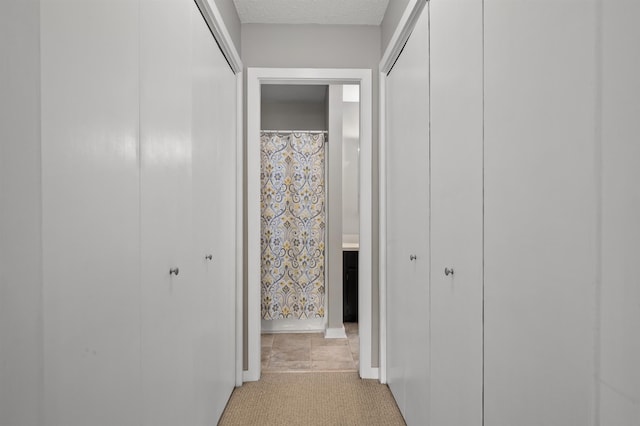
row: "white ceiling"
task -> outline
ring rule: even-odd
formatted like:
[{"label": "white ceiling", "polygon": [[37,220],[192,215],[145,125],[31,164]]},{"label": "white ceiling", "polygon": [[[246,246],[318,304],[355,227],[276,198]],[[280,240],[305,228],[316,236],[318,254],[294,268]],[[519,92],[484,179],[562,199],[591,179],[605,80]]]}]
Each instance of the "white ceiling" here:
[{"label": "white ceiling", "polygon": [[293,24],[333,24],[356,25],[379,25],[383,19],[389,0],[233,0],[237,10],[241,23]]}]

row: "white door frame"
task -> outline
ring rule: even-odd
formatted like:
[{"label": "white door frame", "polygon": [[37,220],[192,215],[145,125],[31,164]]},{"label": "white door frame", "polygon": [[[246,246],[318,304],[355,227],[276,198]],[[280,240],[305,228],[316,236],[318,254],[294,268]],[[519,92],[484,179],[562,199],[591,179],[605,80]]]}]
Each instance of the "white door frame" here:
[{"label": "white door frame", "polygon": [[[361,96],[360,103],[360,222],[359,293],[360,373],[361,378],[379,379],[378,368],[371,367],[372,341],[372,161],[372,73],[370,69],[332,69],[284,68],[248,68],[247,73],[247,219],[247,270],[248,292],[247,297],[248,369],[243,372],[243,381],[258,381],[261,373],[261,350],[260,345],[261,323],[261,313],[260,232],[260,101],[262,84],[318,84],[322,85],[335,84],[359,84]],[[241,342],[244,337],[240,334],[236,337]]]}]

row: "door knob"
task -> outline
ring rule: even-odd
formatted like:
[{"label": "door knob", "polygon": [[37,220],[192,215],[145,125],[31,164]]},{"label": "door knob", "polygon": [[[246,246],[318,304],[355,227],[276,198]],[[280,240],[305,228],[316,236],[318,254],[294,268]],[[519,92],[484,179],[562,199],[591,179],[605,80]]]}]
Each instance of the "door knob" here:
[{"label": "door knob", "polygon": [[170,275],[176,275],[176,277],[179,273],[179,268],[177,267],[175,268],[170,269]]},{"label": "door knob", "polygon": [[417,256],[415,255],[410,255],[410,261],[417,260]]},{"label": "door knob", "polygon": [[211,262],[212,258],[212,254],[209,254],[205,256],[206,261],[207,260],[210,260]]},{"label": "door knob", "polygon": [[453,268],[445,268],[445,272],[444,270],[446,276],[451,275],[455,274],[454,273],[454,272]]}]

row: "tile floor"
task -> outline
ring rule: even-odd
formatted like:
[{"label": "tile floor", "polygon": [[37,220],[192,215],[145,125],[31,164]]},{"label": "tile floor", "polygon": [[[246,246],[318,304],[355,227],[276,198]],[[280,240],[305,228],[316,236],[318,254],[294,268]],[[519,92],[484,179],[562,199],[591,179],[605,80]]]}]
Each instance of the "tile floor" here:
[{"label": "tile floor", "polygon": [[359,364],[359,340],[357,323],[345,323],[347,338],[339,339],[325,339],[322,333],[306,333],[292,334],[288,333],[270,334],[262,334],[261,341],[262,372],[293,372],[316,371],[357,371]]}]

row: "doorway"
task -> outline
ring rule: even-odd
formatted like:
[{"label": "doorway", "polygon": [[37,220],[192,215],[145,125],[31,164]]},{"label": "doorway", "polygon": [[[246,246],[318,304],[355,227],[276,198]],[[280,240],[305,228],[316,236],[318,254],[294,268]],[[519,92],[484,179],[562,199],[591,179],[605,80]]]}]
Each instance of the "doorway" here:
[{"label": "doorway", "polygon": [[[371,70],[355,69],[295,69],[249,68],[247,82],[248,91],[247,100],[248,119],[247,134],[247,202],[248,224],[247,229],[248,243],[247,247],[248,257],[247,279],[248,283],[246,327],[247,337],[248,368],[243,373],[243,381],[259,380],[261,371],[261,262],[260,237],[261,233],[260,176],[260,147],[262,87],[268,85],[341,85],[345,84],[358,85],[360,90],[359,116],[360,150],[359,154],[360,164],[358,175],[360,190],[358,205],[360,215],[359,232],[359,268],[358,301],[360,376],[364,378],[378,378],[378,368],[371,368],[371,279],[372,259],[371,176],[371,135],[372,131]],[[325,326],[325,337],[338,337],[346,336],[342,322],[342,309],[335,309],[340,315],[339,319],[328,317]],[[331,260],[327,266],[329,275],[331,268]],[[338,298],[342,304],[342,291]],[[333,333],[342,333],[342,336],[334,336]],[[339,275],[341,280],[343,270],[339,270]],[[333,326],[337,323],[341,324],[339,328]],[[343,257],[340,249],[339,257]]]},{"label": "doorway", "polygon": [[359,341],[357,320],[359,217],[358,199],[359,135],[359,85],[269,85],[261,85],[261,295],[261,368],[265,372],[357,371],[359,360]]}]

